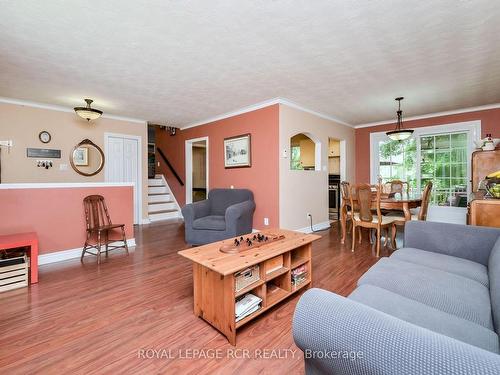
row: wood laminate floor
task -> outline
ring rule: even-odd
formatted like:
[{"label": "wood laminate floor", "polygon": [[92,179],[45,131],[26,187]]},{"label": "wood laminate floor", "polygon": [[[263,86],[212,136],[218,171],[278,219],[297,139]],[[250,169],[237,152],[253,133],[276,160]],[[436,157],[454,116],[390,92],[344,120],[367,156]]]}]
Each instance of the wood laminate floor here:
[{"label": "wood laminate floor", "polygon": [[[192,313],[193,301],[191,263],[176,252],[187,247],[183,239],[183,224],[175,221],[138,226],[135,234],[137,246],[127,257],[120,249],[98,266],[95,257],[87,257],[83,264],[75,260],[40,266],[40,284],[0,294],[0,374],[117,374],[122,373],[145,374],[302,374],[304,370],[302,355],[293,342],[291,327],[293,312],[300,295],[283,302],[239,330],[236,347],[231,346],[221,334]],[[350,249],[350,240],[340,246],[338,227],[317,233],[323,237],[313,244],[313,287],[323,288],[345,296],[354,289],[357,280],[377,259],[365,235],[363,242],[353,254]],[[382,247],[381,255],[388,255],[390,251]]]}]

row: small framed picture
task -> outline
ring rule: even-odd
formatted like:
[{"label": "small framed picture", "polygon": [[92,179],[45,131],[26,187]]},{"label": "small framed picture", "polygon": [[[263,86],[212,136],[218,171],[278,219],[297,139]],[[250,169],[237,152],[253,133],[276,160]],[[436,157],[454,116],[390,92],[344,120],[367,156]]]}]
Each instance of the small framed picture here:
[{"label": "small framed picture", "polygon": [[88,147],[78,147],[78,148],[74,150],[73,157],[73,159],[74,165],[79,166],[87,166],[89,165],[88,160]]},{"label": "small framed picture", "polygon": [[251,134],[245,134],[241,135],[224,139],[224,164],[225,168],[232,168],[251,167]]}]

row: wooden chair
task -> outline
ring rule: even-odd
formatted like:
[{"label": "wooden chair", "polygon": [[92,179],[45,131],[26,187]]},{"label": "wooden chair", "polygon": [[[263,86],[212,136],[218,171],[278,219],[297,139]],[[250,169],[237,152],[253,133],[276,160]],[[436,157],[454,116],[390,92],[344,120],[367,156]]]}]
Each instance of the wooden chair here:
[{"label": "wooden chair", "polygon": [[[84,198],[83,202],[84,206],[86,222],[86,236],[87,236],[81,257],[82,262],[86,252],[97,256],[97,263],[100,264],[101,258],[101,246],[105,245],[106,258],[108,255],[108,251],[120,248],[125,248],[127,254],[129,253],[125,234],[125,224],[112,224],[105,202],[104,197],[97,195],[91,195]],[[111,239],[109,235],[113,230],[117,230],[121,230],[121,238]],[[123,245],[110,246],[109,244],[115,242],[123,242]],[[96,254],[88,250],[93,248],[96,249]],[[95,238],[95,243],[90,242]]]},{"label": "wooden chair", "polygon": [[[394,219],[386,216],[382,216],[380,209],[380,200],[381,190],[380,185],[358,184],[351,187],[350,197],[351,205],[351,211],[353,227],[352,232],[352,251],[355,251],[355,238],[356,228],[360,228],[362,227],[376,230],[376,256],[379,257],[380,253],[380,242],[382,229],[385,229],[387,233],[389,229],[392,226]],[[354,206],[353,197],[356,197],[357,203],[357,207]],[[372,210],[376,210],[376,215],[372,215]],[[385,245],[387,245],[388,236],[386,236]],[[372,189],[375,189],[375,199]]]},{"label": "wooden chair", "polygon": [[347,230],[347,224],[352,221],[350,206],[351,202],[350,197],[350,184],[346,181],[342,181],[340,185],[341,195],[341,201],[340,214],[344,216],[346,225],[342,229],[341,244],[345,243],[346,234]]},{"label": "wooden chair", "polygon": [[409,186],[408,182],[403,181],[399,180],[392,180],[390,183],[391,188],[390,192],[393,193],[398,193],[402,194],[404,193],[409,194]]},{"label": "wooden chair", "polygon": [[[431,194],[433,185],[432,181],[429,181],[425,187],[422,196],[422,203],[420,208],[418,212],[411,215],[411,220],[417,220],[426,221]],[[392,231],[392,237],[391,241],[394,245],[397,233],[397,226],[404,226],[406,222],[404,216],[389,215],[387,216],[394,219]]]}]

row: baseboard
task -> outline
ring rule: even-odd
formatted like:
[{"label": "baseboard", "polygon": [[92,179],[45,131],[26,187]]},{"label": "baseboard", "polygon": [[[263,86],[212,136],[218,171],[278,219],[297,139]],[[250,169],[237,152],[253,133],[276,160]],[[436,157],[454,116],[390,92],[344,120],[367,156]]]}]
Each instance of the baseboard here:
[{"label": "baseboard", "polygon": [[142,221],[143,226],[145,224],[150,224],[151,222],[149,218],[143,218]]},{"label": "baseboard", "polygon": [[[316,223],[318,224],[313,224],[313,230],[316,231],[325,230],[329,228],[330,228],[330,221],[324,221],[326,222]],[[294,230],[296,231],[304,233],[312,233],[311,229],[311,225],[306,227]]]},{"label": "baseboard", "polygon": [[[83,247],[78,248],[60,251],[44,254],[38,256],[38,264],[41,265],[53,263],[78,258],[80,257],[83,249]],[[132,238],[127,240],[127,245],[130,247],[136,246],[135,239],[136,238]]]}]

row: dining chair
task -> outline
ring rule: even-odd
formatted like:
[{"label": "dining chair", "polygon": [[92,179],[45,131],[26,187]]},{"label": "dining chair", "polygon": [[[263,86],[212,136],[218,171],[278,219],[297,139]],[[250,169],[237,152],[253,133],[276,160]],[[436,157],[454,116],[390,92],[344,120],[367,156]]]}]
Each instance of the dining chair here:
[{"label": "dining chair", "polygon": [[[82,262],[86,252],[93,255],[97,256],[97,263],[100,264],[101,260],[101,246],[105,245],[106,258],[108,255],[108,251],[123,247],[128,255],[128,247],[125,234],[125,224],[112,224],[105,201],[103,196],[99,195],[91,195],[84,198],[83,202],[86,222],[86,238],[81,257]],[[122,236],[114,239],[110,238],[110,232],[118,231]],[[123,245],[109,245],[115,242],[123,242]],[[89,249],[96,249],[96,253],[89,251]]]},{"label": "dining chair", "polygon": [[388,188],[388,193],[395,194],[393,193],[398,193],[402,194],[404,193],[409,194],[409,183],[405,181],[397,180],[394,180],[390,181],[385,184]]},{"label": "dining chair", "polygon": [[[352,251],[355,251],[355,244],[356,228],[360,228],[362,227],[376,230],[376,256],[379,257],[380,253],[380,246],[381,232],[384,228],[387,232],[392,226],[394,218],[382,215],[380,209],[381,189],[380,185],[358,184],[351,187],[350,196],[352,222],[353,226],[352,231]],[[357,206],[354,206],[354,201],[353,196],[357,202]],[[388,237],[387,235],[384,243],[387,245]],[[375,210],[376,214],[372,214],[372,210]],[[375,189],[375,195],[373,192]]]},{"label": "dining chair", "polygon": [[350,223],[352,224],[352,217],[350,207],[351,202],[350,197],[350,183],[346,181],[342,181],[340,185],[341,195],[341,202],[340,213],[344,218],[345,226],[342,227],[341,244],[345,243],[346,234],[348,230],[347,228],[347,224]]},{"label": "dining chair", "polygon": [[[422,196],[422,201],[420,209],[416,212],[412,212],[411,219],[409,220],[415,220],[426,221],[428,211],[428,207],[430,203],[430,199],[433,185],[432,181],[429,181],[426,185],[423,191]],[[397,231],[398,226],[404,226],[406,222],[404,216],[390,215],[386,216],[394,219],[392,230],[392,236],[391,241],[395,247]]]}]

